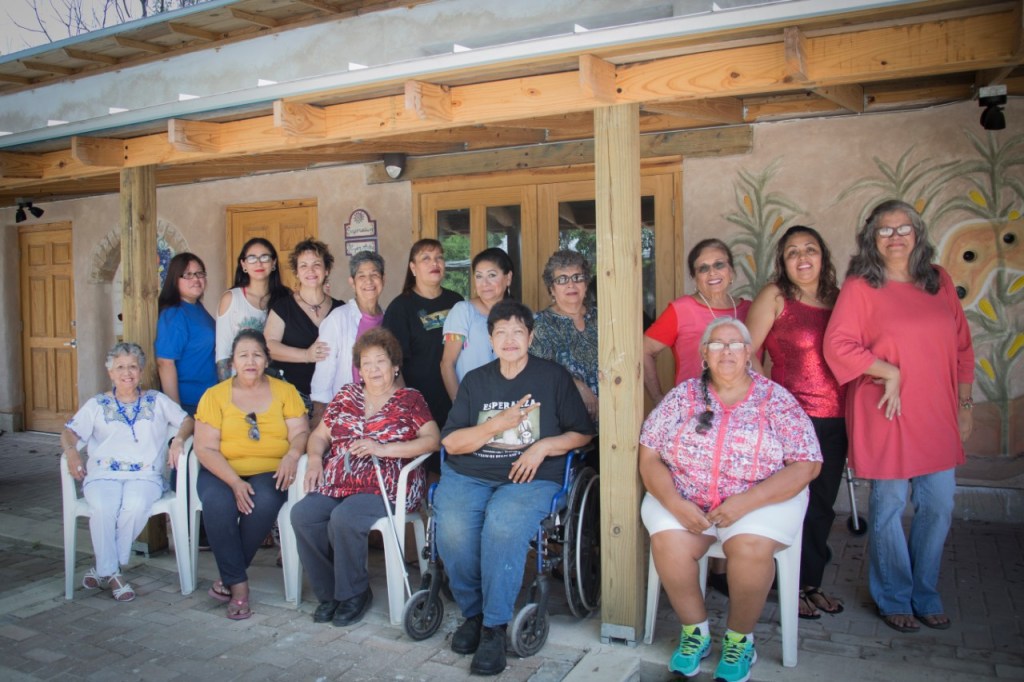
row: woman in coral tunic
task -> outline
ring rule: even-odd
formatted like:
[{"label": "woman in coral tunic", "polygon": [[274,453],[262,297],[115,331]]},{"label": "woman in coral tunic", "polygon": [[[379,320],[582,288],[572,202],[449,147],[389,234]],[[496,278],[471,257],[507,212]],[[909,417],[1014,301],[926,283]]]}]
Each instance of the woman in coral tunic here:
[{"label": "woman in coral tunic", "polygon": [[[872,481],[870,501],[869,584],[881,618],[889,626],[901,632],[916,632],[922,624],[942,630],[951,626],[938,591],[939,566],[952,515],[956,466],[964,461],[963,445],[972,430],[972,390],[974,358],[969,328],[948,272],[930,263],[934,254],[921,216],[905,202],[886,201],[875,208],[857,236],[858,252],[854,255],[825,335],[825,357],[840,384],[848,384],[847,415],[851,464],[858,476]],[[915,512],[908,543],[901,522],[909,487]]]}]

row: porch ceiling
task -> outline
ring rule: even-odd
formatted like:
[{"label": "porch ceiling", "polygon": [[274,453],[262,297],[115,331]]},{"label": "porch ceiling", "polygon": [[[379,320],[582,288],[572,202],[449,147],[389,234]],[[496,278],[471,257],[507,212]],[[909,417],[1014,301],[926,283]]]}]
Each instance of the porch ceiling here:
[{"label": "porch ceiling", "polygon": [[[731,143],[712,129],[771,120],[903,110],[972,99],[978,86],[1005,82],[1011,95],[1024,94],[1024,15],[1020,2],[933,0],[890,7],[884,10],[849,12],[790,22],[629,44],[583,54],[569,53],[433,74],[428,80],[378,83],[373,86],[315,92],[252,110],[216,112],[202,120],[168,120],[99,137],[73,137],[0,154],[0,205],[9,206],[22,195],[36,201],[117,192],[120,169],[155,164],[160,185],[319,166],[377,161],[386,152],[403,152],[411,158],[402,181],[444,174],[588,162],[586,145],[566,146],[593,138],[593,108],[630,101],[641,105],[641,132],[694,131],[673,136],[675,153],[713,153],[718,139],[727,152]],[[369,168],[370,181],[386,181],[378,162]],[[654,142],[646,146],[654,155],[661,147]],[[389,2],[357,3],[386,6]]]}]

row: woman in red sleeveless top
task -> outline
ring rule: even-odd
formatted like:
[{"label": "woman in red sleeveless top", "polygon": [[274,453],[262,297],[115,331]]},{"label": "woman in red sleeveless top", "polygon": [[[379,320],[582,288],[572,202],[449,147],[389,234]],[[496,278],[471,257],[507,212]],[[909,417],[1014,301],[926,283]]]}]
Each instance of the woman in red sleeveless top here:
[{"label": "woman in red sleeveless top", "polygon": [[760,293],[751,306],[747,320],[756,352],[763,348],[771,359],[771,378],[791,392],[811,419],[822,450],[823,463],[819,476],[809,485],[810,497],[804,521],[801,563],[801,583],[800,618],[819,619],[821,611],[835,615],[843,611],[842,602],[820,591],[824,570],[829,560],[828,537],[835,515],[833,507],[841,482],[848,446],[844,415],[845,386],[841,388],[824,360],[823,339],[839,290],[828,248],[818,232],[811,228],[798,225],[789,228],[777,244],[775,277]]}]

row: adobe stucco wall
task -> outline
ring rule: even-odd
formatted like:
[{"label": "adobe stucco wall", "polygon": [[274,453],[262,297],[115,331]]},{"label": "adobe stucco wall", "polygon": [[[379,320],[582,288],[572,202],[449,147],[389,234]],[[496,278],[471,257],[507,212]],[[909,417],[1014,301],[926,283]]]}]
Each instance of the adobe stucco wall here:
[{"label": "adobe stucco wall", "polygon": [[[331,277],[332,295],[348,300],[352,293],[347,281],[348,260],[344,255],[344,224],[354,209],[364,208],[378,224],[378,249],[388,264],[383,301],[390,301],[400,290],[411,239],[411,193],[408,183],[366,186],[362,167],[344,167],[250,177],[160,189],[157,196],[158,220],[179,233],[191,251],[202,257],[209,271],[208,287],[204,302],[213,315],[226,278],[226,208],[232,205],[285,199],[317,199],[320,238],[328,244],[337,259]],[[108,382],[102,359],[114,340],[114,314],[111,282],[93,280],[96,250],[103,250],[105,238],[119,230],[119,196],[108,196],[43,204],[46,212],[42,220],[21,223],[25,225],[71,220],[73,226],[76,314],[79,345],[79,398],[83,401],[104,388]],[[5,210],[0,235],[0,262],[3,285],[0,316],[0,398],[0,414],[22,410],[22,377],[20,371],[20,303],[18,299],[17,229],[12,210]]]}]

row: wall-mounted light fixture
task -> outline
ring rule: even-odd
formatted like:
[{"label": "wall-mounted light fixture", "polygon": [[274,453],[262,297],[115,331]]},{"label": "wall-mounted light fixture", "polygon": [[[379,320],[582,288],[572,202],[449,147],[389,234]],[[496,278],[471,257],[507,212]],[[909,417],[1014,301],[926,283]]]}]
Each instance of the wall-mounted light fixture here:
[{"label": "wall-mounted light fixture", "polygon": [[396,179],[401,176],[405,169],[407,158],[406,154],[402,153],[387,153],[383,155],[383,160],[385,171],[390,178]]},{"label": "wall-mounted light fixture", "polygon": [[1007,87],[1003,85],[995,85],[980,88],[978,93],[979,97],[979,106],[985,107],[980,118],[980,123],[985,130],[1003,130],[1006,126],[1005,117],[1001,105],[1007,104]]},{"label": "wall-mounted light fixture", "polygon": [[17,201],[17,210],[15,216],[15,222],[18,223],[23,222],[27,219],[26,210],[32,214],[35,218],[39,218],[44,214],[44,210],[38,207],[33,206],[33,202],[29,200],[19,198]]}]

